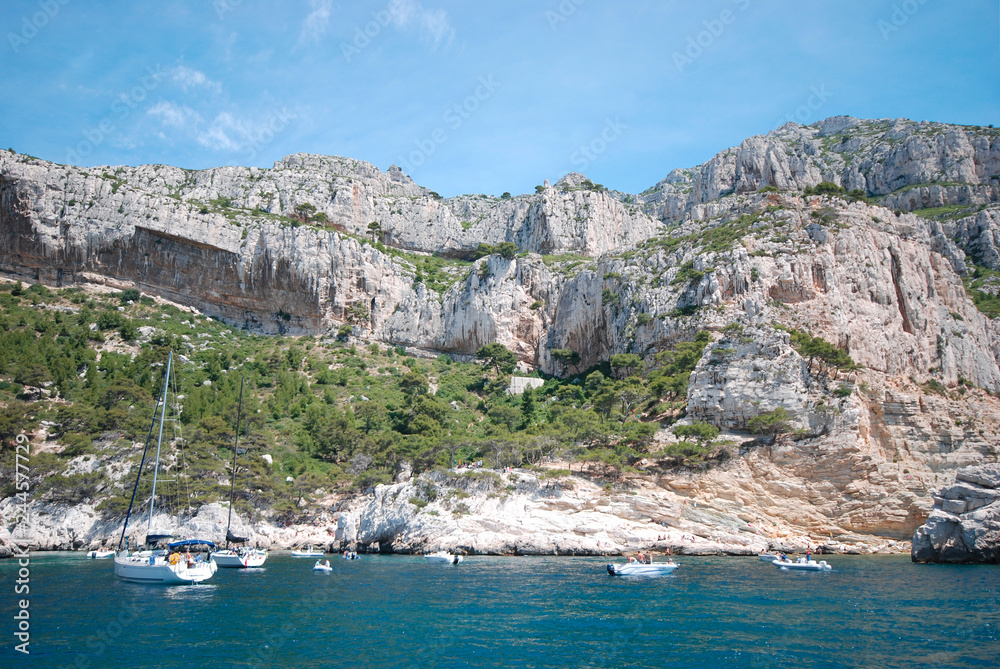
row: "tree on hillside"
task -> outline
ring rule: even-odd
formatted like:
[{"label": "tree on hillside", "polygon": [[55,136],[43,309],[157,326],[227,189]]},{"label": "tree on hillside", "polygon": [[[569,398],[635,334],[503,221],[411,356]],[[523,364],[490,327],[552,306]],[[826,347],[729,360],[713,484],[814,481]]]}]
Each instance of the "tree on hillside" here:
[{"label": "tree on hillside", "polygon": [[512,374],[516,367],[517,359],[515,354],[502,344],[498,343],[494,343],[481,347],[476,353],[478,359],[482,360],[483,369],[493,368],[498,379],[501,375]]},{"label": "tree on hillside", "polygon": [[551,349],[550,354],[554,361],[560,364],[563,368],[563,372],[566,373],[569,367],[577,365],[581,359],[579,353],[571,349],[565,348],[559,348],[555,349]]},{"label": "tree on hillside", "polygon": [[643,361],[638,355],[632,354],[617,354],[610,357],[610,365],[616,378],[626,378],[632,376],[642,370],[643,365]]},{"label": "tree on hillside", "polygon": [[502,257],[509,260],[515,258],[518,252],[518,247],[513,242],[501,242],[494,247],[494,252],[498,254]]},{"label": "tree on hillside", "polygon": [[316,207],[309,203],[298,204],[294,209],[294,217],[298,218],[304,222],[308,222],[310,218],[316,213]]},{"label": "tree on hillside", "polygon": [[689,425],[683,425],[679,426],[674,430],[674,434],[678,437],[685,439],[692,437],[700,443],[707,442],[711,442],[719,435],[719,429],[711,424],[701,421],[694,421]]},{"label": "tree on hillside", "polygon": [[409,404],[413,404],[416,398],[427,393],[429,389],[429,385],[427,380],[423,375],[412,371],[405,374],[399,383],[399,387],[406,397]]},{"label": "tree on hillside", "polygon": [[369,323],[371,316],[369,310],[364,301],[357,301],[352,304],[347,311],[347,318],[350,323]]},{"label": "tree on hillside", "polygon": [[640,404],[649,398],[649,393],[645,383],[641,378],[633,376],[615,383],[613,391],[615,396],[620,404],[623,416],[622,421],[627,420],[633,416],[636,406]]},{"label": "tree on hillside", "polygon": [[757,416],[748,422],[748,428],[752,433],[770,436],[775,436],[793,431],[792,420],[791,414],[783,407],[779,407],[774,410]]}]

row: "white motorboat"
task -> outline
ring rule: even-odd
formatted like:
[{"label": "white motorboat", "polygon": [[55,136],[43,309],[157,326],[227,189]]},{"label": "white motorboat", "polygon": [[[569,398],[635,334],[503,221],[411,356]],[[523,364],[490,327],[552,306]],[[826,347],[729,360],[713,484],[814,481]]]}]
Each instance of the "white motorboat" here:
[{"label": "white motorboat", "polygon": [[91,559],[97,559],[113,557],[115,556],[115,550],[92,550],[87,553],[87,557]]},{"label": "white motorboat", "polygon": [[307,558],[320,557],[324,555],[324,551],[315,551],[311,545],[305,550],[295,550],[291,551],[291,557],[296,558]]},{"label": "white motorboat", "polygon": [[424,557],[429,563],[454,564],[461,564],[464,556],[452,554],[442,551],[436,552],[424,555]]},{"label": "white motorboat", "polygon": [[[119,545],[119,551],[114,558],[114,572],[120,579],[131,582],[154,584],[183,584],[203,581],[211,577],[218,569],[211,557],[211,553],[191,555],[191,548],[212,550],[216,546],[211,541],[192,539],[171,543],[164,549],[161,544],[170,538],[169,533],[154,533],[151,528],[155,502],[165,414],[169,405],[168,396],[172,359],[172,351],[168,358],[161,397],[158,403],[159,417],[159,428],[145,542],[147,549],[134,552],[129,551],[127,544],[123,547],[132,510],[157,418],[155,409],[153,419],[143,452]],[[183,555],[178,551],[186,549]]]},{"label": "white motorboat", "polygon": [[785,570],[812,571],[828,571],[833,569],[825,560],[821,561],[815,561],[801,556],[798,560],[791,560],[787,559],[783,560],[779,558],[772,561],[772,564],[780,569]]},{"label": "white motorboat", "polygon": [[679,565],[671,561],[662,563],[650,563],[632,562],[625,564],[607,564],[607,570],[610,575],[635,576],[657,576],[668,575],[678,568]]},{"label": "white motorboat", "polygon": [[238,548],[230,548],[228,544],[245,544],[250,538],[233,535],[231,525],[235,486],[237,474],[237,464],[238,446],[241,418],[244,380],[242,377],[236,425],[229,506],[226,535],[226,548],[213,554],[218,567],[229,568],[250,568],[262,566],[266,560],[268,555],[267,550],[242,546]]},{"label": "white motorboat", "polygon": [[775,559],[779,559],[779,555],[767,553],[763,553],[759,555],[759,559],[766,562],[770,563],[774,561]]},{"label": "white motorboat", "polygon": [[327,573],[332,572],[332,568],[330,564],[329,560],[322,562],[318,559],[312,569],[314,571]]},{"label": "white motorboat", "polygon": [[267,558],[267,551],[260,549],[227,549],[213,553],[213,559],[219,567],[228,568],[249,568],[262,566]]}]

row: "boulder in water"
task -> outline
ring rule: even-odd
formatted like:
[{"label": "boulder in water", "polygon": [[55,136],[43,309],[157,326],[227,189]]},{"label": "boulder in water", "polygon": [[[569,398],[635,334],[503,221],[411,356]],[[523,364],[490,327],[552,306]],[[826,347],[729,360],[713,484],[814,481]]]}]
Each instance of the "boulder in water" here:
[{"label": "boulder in water", "polygon": [[989,464],[963,468],[957,472],[955,484],[943,488],[935,494],[935,504],[925,524],[916,530],[912,543],[911,557],[914,562],[952,563],[1000,563],[1000,464]]}]

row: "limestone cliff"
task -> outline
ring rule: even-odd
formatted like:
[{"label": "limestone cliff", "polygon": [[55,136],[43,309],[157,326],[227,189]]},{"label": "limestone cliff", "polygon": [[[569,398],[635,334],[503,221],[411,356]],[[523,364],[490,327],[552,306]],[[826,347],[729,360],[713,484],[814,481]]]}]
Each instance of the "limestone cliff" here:
[{"label": "limestone cliff", "polygon": [[[352,307],[363,307],[358,333],[381,342],[465,355],[494,340],[511,347],[522,361],[548,373],[575,374],[618,353],[652,354],[705,328],[714,335],[690,380],[688,416],[720,426],[734,445],[732,459],[707,473],[667,473],[649,482],[651,497],[668,493],[714,513],[769,529],[768,539],[792,535],[857,543],[874,536],[907,539],[932,509],[931,491],[960,466],[995,461],[1000,453],[1000,324],[979,311],[965,291],[972,271],[1000,268],[1000,130],[906,121],[868,121],[839,117],[809,126],[788,125],[722,153],[697,168],[675,171],[651,190],[635,195],[612,192],[574,174],[531,195],[499,198],[479,195],[442,199],[393,167],[385,172],[357,160],[306,155],[289,156],[268,169],[226,167],[196,172],[161,166],[76,168],[0,151],[0,270],[9,276],[56,285],[87,281],[134,288],[197,308],[230,323],[267,333],[324,333],[344,323]],[[357,540],[394,546],[433,547],[432,520],[387,500],[406,493],[383,490],[360,512]],[[479,537],[506,512],[498,504],[441,531],[455,546],[515,546]],[[858,366],[849,370],[827,369],[794,349],[788,331],[806,332],[840,347]],[[750,419],[777,408],[788,410],[798,435],[769,444],[754,442],[746,432]],[[472,260],[478,245],[513,242],[521,252]],[[420,270],[430,252],[445,259],[434,281]],[[567,368],[552,359],[552,349],[573,349],[580,363]],[[858,193],[802,194],[826,180]],[[580,510],[601,496],[595,489],[571,503]],[[983,294],[1000,290],[987,280]]]}]

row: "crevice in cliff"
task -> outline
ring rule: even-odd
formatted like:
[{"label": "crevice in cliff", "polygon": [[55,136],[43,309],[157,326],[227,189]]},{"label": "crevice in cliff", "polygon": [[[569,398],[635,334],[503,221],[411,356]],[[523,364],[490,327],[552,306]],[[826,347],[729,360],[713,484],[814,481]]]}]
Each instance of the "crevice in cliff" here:
[{"label": "crevice in cliff", "polygon": [[890,248],[891,266],[891,273],[897,301],[897,305],[902,319],[903,330],[912,335],[916,334],[912,324],[907,314],[906,305],[900,284],[901,276],[901,267],[897,253]]}]

